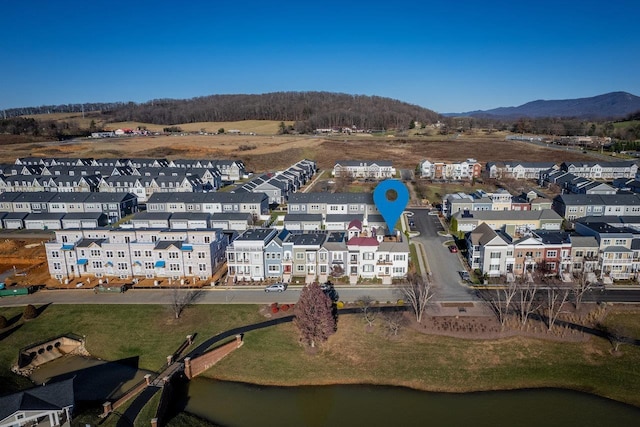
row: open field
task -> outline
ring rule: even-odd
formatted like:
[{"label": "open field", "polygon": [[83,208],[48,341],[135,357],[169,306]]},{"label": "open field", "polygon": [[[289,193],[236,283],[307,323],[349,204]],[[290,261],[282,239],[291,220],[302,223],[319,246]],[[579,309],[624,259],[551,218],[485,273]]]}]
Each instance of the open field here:
[{"label": "open field", "polygon": [[[610,342],[594,337],[582,342],[563,342],[517,337],[501,339],[461,339],[423,334],[408,328],[403,328],[399,337],[389,338],[382,327],[382,319],[376,320],[373,331],[367,332],[361,315],[340,315],[337,332],[316,355],[307,354],[299,345],[295,328],[291,323],[245,333],[245,346],[205,373],[209,377],[242,382],[277,385],[356,383],[400,385],[423,390],[461,392],[475,390],[491,390],[533,387],[556,387],[582,390],[640,406],[640,348],[622,344],[620,354],[612,354]],[[52,306],[46,308],[38,318],[25,322],[18,320],[12,326],[22,325],[12,332],[3,331],[1,336],[0,359],[2,394],[27,385],[7,370],[16,359],[18,349],[27,344],[68,331],[87,336],[87,347],[94,356],[109,360],[140,356],[140,368],[158,369],[187,334],[197,332],[196,343],[224,330],[266,319],[259,313],[259,306],[196,306],[188,308],[181,319],[174,321],[167,307],[154,305],[120,306]],[[625,309],[621,316],[612,308],[607,322],[610,326],[621,318],[632,324],[640,324],[640,311]],[[11,320],[22,314],[22,307],[0,309],[0,313]]]},{"label": "open field", "polygon": [[[284,168],[303,158],[315,159],[322,170],[332,168],[336,161],[347,159],[380,160],[391,160],[397,168],[414,169],[419,161],[426,158],[433,160],[463,160],[467,158],[474,158],[481,162],[510,160],[533,161],[544,161],[585,160],[590,157],[580,152],[554,149],[518,141],[506,141],[500,137],[473,134],[468,136],[463,135],[454,139],[427,137],[408,138],[360,136],[328,137],[301,135],[183,135],[72,141],[0,145],[0,161],[13,162],[19,156],[113,157],[219,158],[243,159],[250,170],[258,172]],[[215,131],[219,127],[242,129],[241,123],[216,123],[211,130]],[[257,147],[249,150],[241,150],[242,145]],[[192,124],[198,129],[206,127],[201,124]]]}]

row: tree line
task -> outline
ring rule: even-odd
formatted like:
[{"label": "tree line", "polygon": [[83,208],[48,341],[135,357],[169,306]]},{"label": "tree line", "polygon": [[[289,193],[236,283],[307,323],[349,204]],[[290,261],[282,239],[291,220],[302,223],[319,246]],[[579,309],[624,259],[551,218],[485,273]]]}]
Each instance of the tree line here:
[{"label": "tree line", "polygon": [[307,132],[320,128],[347,126],[355,126],[362,129],[390,129],[407,128],[412,120],[429,123],[437,121],[440,117],[436,112],[414,105],[383,97],[323,92],[276,92],[258,95],[214,95],[184,100],[162,99],[139,104],[130,103],[111,110],[108,115],[110,121],[135,121],[158,124],[172,124],[202,122],[222,122],[248,120],[260,120],[293,121],[297,132]]}]

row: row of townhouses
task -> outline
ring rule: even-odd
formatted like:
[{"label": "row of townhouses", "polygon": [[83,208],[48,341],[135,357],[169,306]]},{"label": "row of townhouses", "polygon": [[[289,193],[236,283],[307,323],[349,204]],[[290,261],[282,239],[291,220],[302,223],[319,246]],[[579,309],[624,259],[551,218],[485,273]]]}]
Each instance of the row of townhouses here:
[{"label": "row of townhouses", "polygon": [[345,232],[311,232],[293,233],[285,229],[280,231],[275,229],[252,229],[244,232],[227,247],[227,262],[229,278],[235,281],[262,280],[266,278],[274,278],[288,282],[294,281],[305,283],[328,280],[332,278],[348,277],[349,283],[354,284],[363,279],[378,279],[389,285],[393,279],[405,277],[409,267],[409,247],[407,242],[400,237],[383,237],[372,232],[349,231]]},{"label": "row of townhouses", "polygon": [[471,194],[461,193],[446,194],[443,198],[441,206],[441,211],[444,216],[450,218],[454,213],[467,211],[471,212],[476,211],[514,211],[537,210],[550,209],[552,205],[552,201],[540,196],[537,192],[533,190],[519,196],[514,196],[504,189],[500,189],[492,193],[479,190]]},{"label": "row of townhouses", "polygon": [[148,229],[141,230],[111,229],[97,229],[95,230],[59,230],[55,232],[55,240],[45,243],[49,270],[51,277],[60,280],[97,277],[118,277],[124,279],[136,277],[145,278],[169,278],[173,279],[188,278],[195,280],[208,280],[224,263],[228,237],[220,230],[170,230]]},{"label": "row of townhouses", "polygon": [[550,169],[560,170],[584,178],[603,180],[612,180],[618,178],[635,178],[638,171],[638,164],[634,161],[623,161],[601,162],[596,161],[586,162],[564,162],[558,165],[553,162],[514,162],[488,162],[485,166],[487,177],[499,179],[503,178],[526,179],[540,179],[540,175]]},{"label": "row of townhouses", "polygon": [[505,276],[512,279],[537,271],[547,274],[557,274],[569,281],[574,274],[583,274],[591,281],[601,280],[608,281],[626,279],[640,279],[640,219],[633,217],[599,217],[577,222],[574,233],[558,231],[533,230],[521,236],[516,236],[503,230],[497,230],[485,223],[466,234],[467,258],[470,267],[490,276]]},{"label": "row of townhouses", "polygon": [[286,203],[290,195],[297,191],[311,179],[317,170],[317,165],[315,161],[304,159],[291,166],[285,170],[274,173],[268,173],[255,177],[237,189],[232,192],[244,192],[263,193],[267,195],[269,199],[269,204],[282,204]]},{"label": "row of townhouses", "polygon": [[362,160],[341,160],[336,162],[332,171],[332,175],[336,177],[363,178],[376,179],[376,180],[381,179],[394,178],[396,175],[396,171],[391,161],[386,161],[380,160],[376,161]]},{"label": "row of townhouses", "polygon": [[558,214],[570,221],[583,217],[594,216],[640,216],[640,195],[636,194],[562,194],[554,198],[552,207]]},{"label": "row of townhouses", "polygon": [[[245,164],[239,160],[228,160],[180,159],[172,160],[153,158],[133,158],[125,159],[109,158],[105,159],[83,158],[56,158],[24,157],[16,159],[15,165],[20,166],[39,166],[50,167],[54,166],[77,167],[108,167],[112,168],[121,167],[129,167],[133,169],[148,168],[177,168],[186,170],[195,168],[212,169],[216,169],[221,173],[223,181],[236,181],[241,179],[246,176]],[[0,165],[3,174],[18,174],[7,172],[13,165]]]},{"label": "row of townhouses", "polygon": [[574,175],[574,174],[560,170],[554,169],[550,169],[541,173],[539,181],[541,186],[547,186],[551,184],[554,184],[559,186],[563,192],[578,194],[616,194],[617,192],[616,188],[606,183]]},{"label": "row of townhouses", "polygon": [[421,178],[436,180],[470,181],[481,176],[482,172],[482,166],[477,160],[469,158],[461,162],[456,162],[436,161],[424,160],[418,164],[418,168]]}]

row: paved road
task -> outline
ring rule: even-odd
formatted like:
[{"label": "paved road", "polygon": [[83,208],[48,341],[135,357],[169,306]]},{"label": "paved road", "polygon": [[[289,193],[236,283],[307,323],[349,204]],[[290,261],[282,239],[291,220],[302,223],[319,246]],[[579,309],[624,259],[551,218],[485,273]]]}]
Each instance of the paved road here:
[{"label": "paved road", "polygon": [[451,240],[451,237],[438,236],[438,232],[445,232],[437,215],[428,215],[429,209],[408,209],[414,213],[413,219],[420,234],[411,240],[422,243],[425,249],[428,264],[431,271],[431,279],[435,289],[435,299],[439,301],[476,301],[475,292],[463,283],[458,272],[464,269],[460,256],[449,252],[445,242]]},{"label": "paved road", "polygon": [[[133,289],[123,293],[102,293],[96,294],[91,290],[42,290],[30,295],[6,297],[0,299],[0,306],[19,306],[27,304],[41,305],[50,303],[61,304],[170,304],[173,299],[173,291],[156,289]],[[194,303],[199,304],[268,304],[273,302],[284,303],[296,303],[299,298],[301,287],[289,287],[284,293],[266,293],[261,289],[230,289],[220,288],[203,290],[197,293]],[[337,287],[338,299],[344,301],[354,301],[363,296],[368,296],[380,302],[395,301],[402,298],[402,294],[398,289],[391,287]]]}]

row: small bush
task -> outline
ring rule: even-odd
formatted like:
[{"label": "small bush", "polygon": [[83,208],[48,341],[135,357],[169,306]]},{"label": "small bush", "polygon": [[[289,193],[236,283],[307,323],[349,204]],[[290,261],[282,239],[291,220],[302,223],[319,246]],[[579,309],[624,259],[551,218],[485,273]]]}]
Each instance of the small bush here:
[{"label": "small bush", "polygon": [[32,319],[36,318],[38,314],[37,309],[32,305],[30,304],[26,306],[24,311],[23,314],[24,319]]},{"label": "small bush", "polygon": [[340,309],[344,308],[344,302],[340,301],[339,300],[336,304],[337,308]]},{"label": "small bush", "polygon": [[280,310],[284,312],[288,311],[290,307],[289,306],[288,304],[284,304],[280,306]]},{"label": "small bush", "polygon": [[0,315],[0,330],[6,328],[8,325],[8,321],[5,316]]},{"label": "small bush", "polygon": [[271,308],[275,308],[273,307],[277,308],[278,307],[278,303],[276,302],[272,303],[270,306]]},{"label": "small bush", "polygon": [[239,151],[247,151],[252,150],[257,148],[257,146],[256,145],[244,144],[242,146],[241,144],[238,148]]},{"label": "small bush", "polygon": [[401,306],[404,305],[405,301],[404,303],[404,300],[400,299],[397,300],[397,305]]},{"label": "small bush", "polygon": [[277,306],[273,306],[271,309],[271,311],[274,315],[275,314],[279,312],[279,308]]}]

